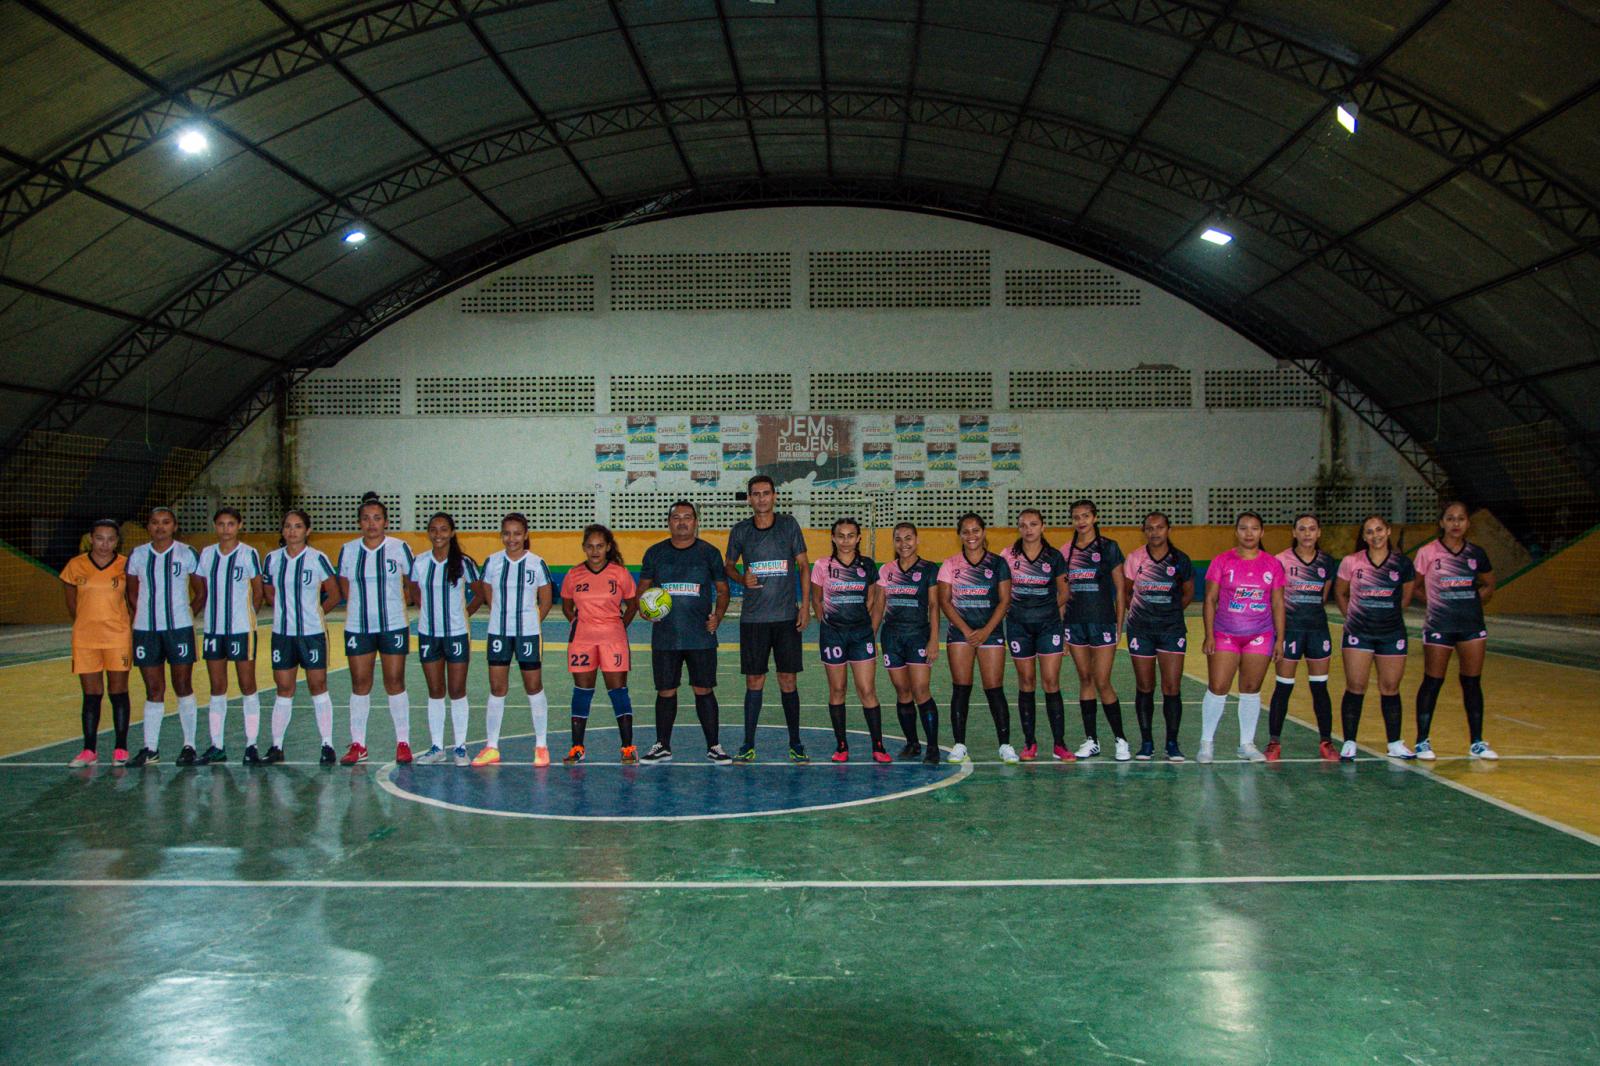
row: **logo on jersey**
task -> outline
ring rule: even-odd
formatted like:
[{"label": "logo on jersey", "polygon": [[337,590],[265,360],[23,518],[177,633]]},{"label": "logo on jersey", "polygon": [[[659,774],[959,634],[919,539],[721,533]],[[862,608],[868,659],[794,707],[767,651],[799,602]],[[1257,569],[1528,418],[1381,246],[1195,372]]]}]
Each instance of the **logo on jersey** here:
[{"label": "logo on jersey", "polygon": [[393,560],[385,560],[385,567],[390,574],[397,574],[399,570],[397,562]]},{"label": "logo on jersey", "polygon": [[1092,552],[1091,557],[1092,561],[1097,562],[1101,561],[1102,557],[1100,552]]},{"label": "logo on jersey", "polygon": [[751,561],[747,564],[748,572],[752,573],[759,577],[775,577],[787,574],[788,560],[773,560]]},{"label": "logo on jersey", "polygon": [[1175,566],[1169,565],[1166,568],[1167,575],[1171,576],[1175,576],[1176,570]]},{"label": "logo on jersey", "polygon": [[1324,578],[1326,577],[1326,568],[1318,566],[1316,571],[1319,577]]},{"label": "logo on jersey", "polygon": [[1469,569],[1476,570],[1478,567],[1478,561],[1475,559],[1469,559],[1467,562]]},{"label": "logo on jersey", "polygon": [[986,568],[984,571],[984,577],[987,579],[993,579],[993,573],[992,569]]},{"label": "logo on jersey", "polygon": [[302,572],[300,579],[302,585],[309,588],[315,583],[315,575],[310,572]]},{"label": "logo on jersey", "polygon": [[182,570],[181,564],[178,561],[174,560],[168,564],[169,574],[174,578],[181,576]]},{"label": "logo on jersey", "polygon": [[1270,585],[1273,580],[1273,576],[1272,572],[1268,571],[1262,574],[1264,584]]},{"label": "logo on jersey", "polygon": [[230,576],[231,580],[236,581],[243,580],[245,573],[242,564],[236,564],[230,568]]},{"label": "logo on jersey", "polygon": [[1047,562],[1042,565],[1042,571],[1047,574],[1051,572],[1051,564]]},{"label": "logo on jersey", "polygon": [[1399,575],[1398,571],[1392,570],[1388,572],[1388,576],[1391,581],[1399,581]]},{"label": "logo on jersey", "polygon": [[922,575],[923,574],[919,571],[912,573],[911,577],[914,582],[920,582]]}]

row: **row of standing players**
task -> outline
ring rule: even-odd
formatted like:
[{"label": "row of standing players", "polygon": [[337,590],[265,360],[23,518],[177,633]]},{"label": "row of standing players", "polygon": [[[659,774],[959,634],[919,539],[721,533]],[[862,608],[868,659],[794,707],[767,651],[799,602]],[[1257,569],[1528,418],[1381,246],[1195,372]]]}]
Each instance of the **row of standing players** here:
[{"label": "row of standing players", "polygon": [[[795,519],[776,512],[773,483],[760,475],[747,486],[752,513],[730,533],[727,556],[699,537],[695,505],[681,500],[668,511],[669,537],[647,550],[636,583],[607,528],[586,528],[583,563],[569,570],[560,588],[561,609],[573,626],[566,655],[573,678],[571,764],[586,759],[585,729],[598,680],[603,680],[619,731],[622,762],[667,762],[685,667],[711,762],[752,762],[769,664],[777,675],[792,762],[810,761],[799,732],[800,632],[816,614],[838,762],[849,760],[845,699],[853,681],[877,761],[888,762],[874,677],[880,657],[894,687],[905,760],[965,762],[967,716],[975,674],[983,687],[1004,763],[1037,759],[1036,690],[1042,687],[1056,760],[1099,756],[1098,717],[1103,710],[1118,760],[1153,758],[1156,687],[1161,688],[1166,759],[1180,762],[1181,685],[1195,572],[1158,511],[1142,522],[1146,543],[1128,556],[1099,530],[1092,501],[1071,506],[1072,540],[1062,551],[1048,543],[1039,511],[1021,511],[1014,544],[992,553],[982,517],[965,514],[956,525],[963,550],[939,564],[919,558],[917,528],[904,522],[893,529],[895,559],[882,566],[859,552],[860,527],[848,519],[833,524],[831,554],[812,563]],[[158,760],[166,680],[172,679],[184,739],[179,765],[222,761],[230,661],[243,694],[247,765],[280,762],[298,676],[304,673],[322,740],[321,762],[363,763],[372,688],[381,675],[397,739],[396,762],[496,764],[511,665],[519,666],[535,736],[535,765],[549,763],[540,624],[556,602],[550,570],[528,547],[528,521],[515,513],[502,520],[503,548],[480,567],[459,549],[451,516],[436,514],[427,526],[431,550],[419,556],[387,532],[387,509],[371,495],[359,508],[360,537],[342,546],[337,565],[308,543],[310,518],[296,509],[284,515],[281,547],[262,559],[239,539],[241,520],[229,507],[215,515],[218,543],[198,552],[178,541],[175,515],[160,507],[149,518],[150,542],[122,558],[109,519],[91,530],[91,549],[62,571],[73,622],[73,669],[82,682],[84,747],[72,764],[94,765],[102,692],[111,694],[118,763],[139,767]],[[1454,502],[1440,516],[1440,535],[1410,559],[1390,547],[1388,521],[1374,515],[1362,523],[1357,549],[1337,562],[1321,548],[1316,516],[1296,518],[1293,545],[1274,556],[1262,549],[1262,520],[1249,512],[1236,520],[1236,546],[1210,561],[1203,609],[1208,676],[1198,760],[1209,763],[1228,692],[1237,680],[1241,759],[1275,761],[1299,662],[1304,659],[1325,760],[1354,760],[1364,693],[1376,670],[1390,757],[1432,759],[1429,728],[1450,656],[1456,654],[1475,758],[1496,758],[1482,737],[1483,606],[1494,583],[1487,554],[1467,540],[1467,509]],[[672,611],[651,629],[657,742],[641,757],[633,744],[627,625],[652,586],[672,594]],[[729,582],[741,583],[740,658],[745,685],[743,742],[731,757],[719,744],[715,633],[729,603]],[[350,670],[349,745],[341,758],[334,749],[324,612],[346,603],[345,650]],[[1419,590],[1426,598],[1424,679],[1416,697],[1416,749],[1402,742],[1400,695],[1407,641],[1403,611]],[[486,745],[468,757],[470,617],[482,608],[488,615]],[[429,747],[412,756],[404,663],[410,650],[408,608],[417,609],[419,656],[428,687]],[[260,703],[255,688],[255,616],[263,602],[272,606],[271,661],[276,690],[267,754],[259,753]],[[1333,644],[1325,608],[1331,593],[1344,614],[1343,746],[1334,745],[1327,680]],[[1134,667],[1140,747],[1133,752],[1110,674],[1121,633]],[[949,751],[939,747],[939,713],[929,690],[942,614],[952,686]],[[211,683],[209,750],[196,752],[198,707],[192,688],[195,617]],[[1069,653],[1076,669],[1085,739],[1075,752],[1067,747],[1060,667]],[[129,658],[145,682],[144,747],[127,756]],[[1017,675],[1022,749],[1014,747],[1002,672],[1008,652]],[[1262,683],[1276,663],[1266,751],[1255,748]],[[455,743],[445,746],[447,709]]]}]

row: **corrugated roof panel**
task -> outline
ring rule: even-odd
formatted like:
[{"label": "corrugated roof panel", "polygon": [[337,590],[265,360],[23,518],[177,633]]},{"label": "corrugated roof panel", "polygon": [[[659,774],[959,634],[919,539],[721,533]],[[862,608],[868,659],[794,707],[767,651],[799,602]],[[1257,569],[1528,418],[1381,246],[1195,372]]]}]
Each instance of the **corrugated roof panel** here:
[{"label": "corrugated roof panel", "polygon": [[146,100],[152,94],[143,84],[92,53],[17,4],[0,4],[0,142],[12,150],[41,162],[80,135]]}]

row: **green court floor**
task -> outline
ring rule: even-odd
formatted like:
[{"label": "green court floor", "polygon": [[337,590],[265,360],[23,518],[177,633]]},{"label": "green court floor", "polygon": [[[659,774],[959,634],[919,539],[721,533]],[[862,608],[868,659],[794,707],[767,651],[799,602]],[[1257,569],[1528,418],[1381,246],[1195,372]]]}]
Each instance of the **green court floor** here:
[{"label": "green court floor", "polygon": [[[70,743],[0,761],[0,994],[9,1022],[0,1038],[2,1062],[954,1062],[1600,1062],[1600,847],[1379,758],[1344,766],[1316,763],[1314,732],[1291,725],[1285,764],[993,764],[993,732],[980,698],[972,716],[973,772],[948,786],[884,802],[806,813],[718,820],[627,823],[497,817],[414,802],[384,788],[384,758],[354,770],[317,768],[311,706],[301,693],[284,767],[175,769],[177,722],[168,720],[159,769],[69,773]],[[752,772],[697,765],[699,731],[686,698],[677,731],[678,765],[634,769],[592,764],[583,775],[668,774],[691,798],[710,775]],[[807,726],[826,726],[821,669],[808,661],[802,681]],[[725,740],[738,740],[740,686],[725,652],[722,697]],[[413,740],[427,735],[421,673],[412,665]],[[553,726],[564,725],[567,677],[549,668]],[[642,742],[650,742],[650,694],[642,671],[634,684]],[[1183,743],[1194,755],[1200,687],[1190,682]],[[872,774],[860,744],[850,768],[794,767],[792,774]],[[393,750],[381,698],[371,717],[373,752]],[[484,679],[474,662],[474,738],[481,738]],[[1132,729],[1132,678],[1120,656],[1117,680]],[[526,705],[512,697],[506,732],[526,733]],[[235,700],[228,746],[236,761],[244,743]],[[332,675],[342,742],[346,674]],[[765,722],[781,722],[776,691],[768,693]],[[602,763],[615,734],[600,732],[593,748]],[[941,706],[950,688],[942,663],[934,675]],[[1232,754],[1231,705],[1218,752]],[[1068,737],[1080,733],[1069,682]]]}]

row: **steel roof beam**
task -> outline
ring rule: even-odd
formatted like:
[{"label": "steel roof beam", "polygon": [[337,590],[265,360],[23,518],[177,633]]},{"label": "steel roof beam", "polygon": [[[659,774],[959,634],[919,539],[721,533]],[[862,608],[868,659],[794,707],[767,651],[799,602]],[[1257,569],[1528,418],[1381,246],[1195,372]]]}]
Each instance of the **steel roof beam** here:
[{"label": "steel roof beam", "polygon": [[[743,104],[747,91],[731,34],[731,26],[725,9],[725,0],[714,0],[719,27],[730,66],[735,90]],[[748,107],[741,106],[741,114],[755,164],[757,177],[763,179],[767,178],[767,172]]]},{"label": "steel roof beam", "polygon": [[605,0],[614,24],[631,58],[635,71],[646,91],[647,96],[660,116],[660,123],[667,135],[691,187],[698,187],[699,181],[683,147],[663,100],[648,71],[631,33],[628,29],[616,0]]}]

